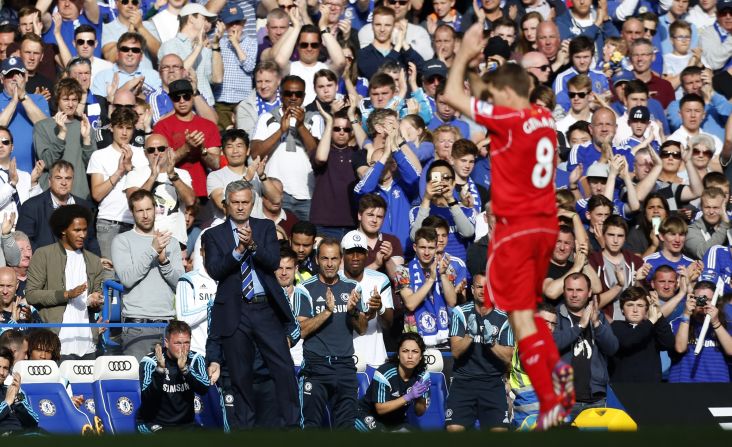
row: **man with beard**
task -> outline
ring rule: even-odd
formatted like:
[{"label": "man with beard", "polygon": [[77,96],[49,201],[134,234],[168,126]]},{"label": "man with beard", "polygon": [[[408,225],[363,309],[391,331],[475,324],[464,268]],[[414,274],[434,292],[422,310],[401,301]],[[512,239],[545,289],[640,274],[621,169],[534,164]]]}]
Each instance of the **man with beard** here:
[{"label": "man with beard", "polygon": [[368,249],[367,236],[356,229],[346,234],[340,243],[343,251],[343,272],[346,278],[357,281],[362,291],[361,309],[369,309],[365,314],[368,321],[365,333],[361,335],[353,333],[354,350],[359,359],[369,365],[377,367],[387,361],[387,354],[382,333],[390,329],[393,321],[394,311],[391,283],[388,277],[384,274],[366,267]]}]

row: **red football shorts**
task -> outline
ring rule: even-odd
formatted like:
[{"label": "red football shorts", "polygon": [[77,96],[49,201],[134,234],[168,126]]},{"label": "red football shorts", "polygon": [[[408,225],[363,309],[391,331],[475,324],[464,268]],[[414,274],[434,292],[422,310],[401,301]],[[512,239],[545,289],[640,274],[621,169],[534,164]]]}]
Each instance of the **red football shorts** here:
[{"label": "red football shorts", "polygon": [[533,217],[527,218],[498,218],[488,249],[488,257],[486,269],[486,278],[485,295],[497,308],[507,311],[535,309],[538,302],[542,301],[542,287],[547,274],[552,253],[556,242],[558,231],[557,217]]}]

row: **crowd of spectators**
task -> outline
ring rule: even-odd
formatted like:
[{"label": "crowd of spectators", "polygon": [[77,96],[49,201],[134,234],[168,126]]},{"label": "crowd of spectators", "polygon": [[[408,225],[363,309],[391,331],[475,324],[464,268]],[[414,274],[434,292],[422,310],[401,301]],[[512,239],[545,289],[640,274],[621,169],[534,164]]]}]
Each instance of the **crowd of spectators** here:
[{"label": "crowd of spectators", "polygon": [[[490,73],[505,64],[520,64],[534,80],[530,101],[550,109],[556,122],[558,168],[553,173],[559,222],[558,235],[543,289],[542,316],[552,331],[563,359],[575,368],[575,413],[605,404],[607,384],[626,381],[730,382],[732,331],[732,195],[732,0],[433,0],[102,0],[13,0],[0,8],[0,243],[0,319],[4,324],[101,322],[102,282],[110,278],[124,285],[122,322],[137,324],[185,320],[191,327],[190,350],[205,355],[211,382],[240,385],[225,373],[227,341],[208,337],[219,277],[206,268],[232,255],[242,266],[257,249],[259,227],[235,228],[250,217],[273,223],[279,244],[267,274],[275,277],[292,314],[272,321],[289,342],[293,366],[304,362],[303,426],[320,426],[324,403],[331,400],[335,427],[393,428],[404,422],[386,402],[401,397],[424,413],[428,386],[419,360],[427,347],[447,352],[445,371],[453,380],[446,411],[446,429],[505,428],[526,416],[534,405],[505,313],[484,296],[486,252],[497,217],[491,212],[491,153],[511,149],[491,147],[491,135],[471,116],[461,115],[446,102],[445,83],[466,29],[481,25],[488,42],[480,58],[472,61],[463,87],[474,96],[489,100]],[[102,354],[97,328],[57,327],[50,331],[4,328],[0,340],[15,356],[0,367],[24,359],[92,359]],[[163,338],[163,328],[130,327],[113,334],[123,352],[143,360]],[[355,400],[354,355],[378,369],[374,386],[361,403]],[[229,251],[206,257],[206,231],[229,221],[235,230]],[[254,364],[252,393],[273,393],[263,351]],[[269,415],[247,402],[258,415],[235,421],[241,425],[288,425],[286,414]],[[693,354],[705,315],[711,319],[701,355]],[[256,279],[244,298],[257,303],[266,288]],[[409,389],[393,380],[409,364]],[[159,355],[147,359],[149,371],[166,362]],[[18,396],[20,383],[12,382],[4,395]],[[327,366],[307,361],[315,353],[328,360]],[[403,332],[422,336],[404,340]]]}]

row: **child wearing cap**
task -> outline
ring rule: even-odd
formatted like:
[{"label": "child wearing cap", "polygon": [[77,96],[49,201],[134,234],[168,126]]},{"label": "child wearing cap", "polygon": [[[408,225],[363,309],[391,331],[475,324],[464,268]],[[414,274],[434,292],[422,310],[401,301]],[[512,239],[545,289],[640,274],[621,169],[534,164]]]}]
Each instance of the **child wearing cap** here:
[{"label": "child wearing cap", "polygon": [[636,106],[629,111],[628,118],[628,126],[631,128],[632,135],[621,145],[631,150],[633,154],[642,148],[646,147],[651,148],[657,152],[660,146],[660,142],[657,134],[651,130],[646,137],[646,132],[650,125],[651,120],[649,108],[643,106]]}]

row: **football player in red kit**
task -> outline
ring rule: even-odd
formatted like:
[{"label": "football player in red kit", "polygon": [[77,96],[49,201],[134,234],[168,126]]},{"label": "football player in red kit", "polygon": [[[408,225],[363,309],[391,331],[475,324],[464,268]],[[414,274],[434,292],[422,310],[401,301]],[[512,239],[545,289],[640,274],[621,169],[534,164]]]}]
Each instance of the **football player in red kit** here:
[{"label": "football player in red kit", "polygon": [[479,22],[467,31],[450,70],[446,86],[445,101],[489,130],[491,141],[490,152],[492,172],[491,193],[493,212],[497,220],[489,246],[486,270],[486,294],[499,308],[508,312],[511,327],[516,335],[521,363],[531,380],[540,403],[537,429],[543,430],[563,423],[574,403],[573,371],[571,367],[561,361],[551,334],[543,320],[536,315],[536,303],[541,301],[542,286],[558,231],[554,186],[557,141],[554,121],[549,110],[529,102],[531,83],[528,73],[517,64],[504,64],[489,75],[487,87],[491,102],[481,101],[468,95],[463,88],[466,67],[484,48],[483,26]]}]

